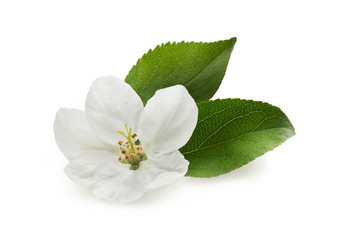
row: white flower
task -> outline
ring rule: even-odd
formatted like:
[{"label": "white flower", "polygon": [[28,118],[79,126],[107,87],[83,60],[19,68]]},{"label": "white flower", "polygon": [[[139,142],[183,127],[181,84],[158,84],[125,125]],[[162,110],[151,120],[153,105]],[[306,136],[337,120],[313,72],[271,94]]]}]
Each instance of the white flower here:
[{"label": "white flower", "polygon": [[112,76],[97,78],[92,85],[86,99],[85,112],[79,110],[62,108],[57,113],[54,125],[55,140],[60,149],[70,162],[65,168],[65,172],[71,179],[80,184],[89,186],[96,197],[115,202],[129,202],[138,199],[146,192],[151,191],[175,181],[186,174],[188,167],[188,162],[178,150],[189,140],[196,125],[198,112],[196,104],[185,88],[179,85],[159,90],[155,94],[144,107],[140,98],[128,84]]}]

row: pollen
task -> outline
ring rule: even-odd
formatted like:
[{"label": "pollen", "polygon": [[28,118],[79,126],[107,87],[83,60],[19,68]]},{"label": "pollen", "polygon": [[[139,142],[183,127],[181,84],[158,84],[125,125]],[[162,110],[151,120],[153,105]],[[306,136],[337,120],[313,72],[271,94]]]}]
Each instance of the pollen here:
[{"label": "pollen", "polygon": [[132,133],[132,128],[127,126],[125,123],[126,132],[128,133],[126,133],[122,131],[118,131],[118,133],[122,135],[127,141],[126,142],[120,141],[118,142],[121,154],[119,158],[120,163],[126,164],[130,165],[129,169],[132,170],[137,170],[140,166],[140,162],[143,161],[147,160],[147,157],[139,140],[136,133]]}]

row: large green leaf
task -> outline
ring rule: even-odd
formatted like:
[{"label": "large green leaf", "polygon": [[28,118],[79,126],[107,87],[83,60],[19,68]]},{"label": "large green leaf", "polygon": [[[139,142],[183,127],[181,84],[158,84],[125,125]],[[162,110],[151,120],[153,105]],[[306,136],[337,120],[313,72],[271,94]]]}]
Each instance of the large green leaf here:
[{"label": "large green leaf", "polygon": [[149,50],[137,63],[131,70],[125,80],[139,95],[145,104],[154,94],[157,90],[163,88],[179,84],[185,86],[196,102],[207,101],[213,96],[219,87],[224,76],[232,50],[236,41],[236,37],[227,40],[209,43],[182,42],[178,43],[168,43],[158,46],[153,50]]},{"label": "large green leaf", "polygon": [[211,177],[223,174],[238,168],[248,163],[256,158],[273,149],[295,134],[294,128],[284,113],[278,108],[267,103],[249,100],[233,99],[225,99],[198,103],[199,113],[197,126],[190,140],[180,151],[190,163],[188,171],[186,175],[194,177]]}]

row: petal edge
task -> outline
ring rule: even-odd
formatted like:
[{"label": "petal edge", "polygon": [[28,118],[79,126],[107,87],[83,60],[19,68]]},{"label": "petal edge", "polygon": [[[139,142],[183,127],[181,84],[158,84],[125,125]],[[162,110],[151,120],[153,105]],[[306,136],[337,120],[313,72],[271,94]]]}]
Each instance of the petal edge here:
[{"label": "petal edge", "polygon": [[57,111],[53,127],[54,131],[55,139],[58,146],[62,153],[70,160],[76,157],[80,152],[91,149],[110,149],[110,145],[104,142],[95,135],[90,128],[86,120],[84,111],[74,109],[62,108]]},{"label": "petal edge", "polygon": [[186,88],[180,85],[166,88],[157,91],[153,97],[148,101],[141,116],[139,128],[139,137],[147,147],[147,151],[155,153],[161,153],[170,152],[183,147],[190,138],[197,123],[198,113],[197,105],[186,89]]},{"label": "petal edge", "polygon": [[111,144],[116,144],[118,140],[122,139],[121,135],[117,132],[120,130],[124,130],[126,124],[136,129],[137,124],[137,120],[143,108],[143,103],[135,91],[125,82],[113,76],[109,76],[105,77],[101,77],[96,79],[91,86],[86,99],[85,107],[87,120],[91,128],[99,138]]}]

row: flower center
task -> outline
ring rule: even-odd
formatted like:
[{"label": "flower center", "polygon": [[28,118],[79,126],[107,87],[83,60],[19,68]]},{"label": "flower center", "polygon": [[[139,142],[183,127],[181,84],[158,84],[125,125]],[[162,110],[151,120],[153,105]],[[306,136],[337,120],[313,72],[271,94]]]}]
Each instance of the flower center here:
[{"label": "flower center", "polygon": [[139,165],[141,161],[145,161],[147,158],[146,154],[143,152],[143,148],[141,145],[140,141],[137,137],[137,134],[133,133],[132,135],[132,128],[127,126],[125,123],[126,133],[122,131],[118,131],[121,135],[125,137],[127,141],[126,142],[120,141],[118,143],[120,148],[121,154],[119,158],[119,162],[122,163],[126,164],[130,164],[130,170],[135,170],[139,168]]}]

